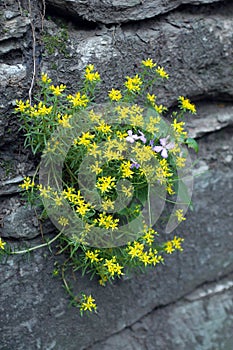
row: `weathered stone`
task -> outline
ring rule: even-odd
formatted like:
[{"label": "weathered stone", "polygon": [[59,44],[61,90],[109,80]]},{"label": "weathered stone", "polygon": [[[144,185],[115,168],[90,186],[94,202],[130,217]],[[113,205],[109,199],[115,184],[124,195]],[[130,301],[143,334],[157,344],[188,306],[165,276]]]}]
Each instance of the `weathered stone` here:
[{"label": "weathered stone", "polygon": [[40,227],[38,219],[36,218],[36,214],[35,209],[29,207],[22,204],[22,202],[17,198],[13,197],[9,199],[2,200],[0,204],[0,212],[2,220],[1,221],[2,225],[0,228],[0,236],[7,238],[11,238],[20,239],[18,238],[32,239],[40,234]]},{"label": "weathered stone", "polygon": [[[175,104],[179,95],[184,95],[196,100],[215,96],[221,100],[232,100],[233,92],[232,65],[233,43],[233,3],[227,3],[225,7],[220,5],[209,9],[202,9],[198,12],[186,10],[182,12],[176,11],[161,18],[123,26],[91,30],[87,33],[74,27],[69,30],[69,41],[67,48],[70,58],[65,58],[58,54],[56,59],[57,67],[53,72],[54,62],[50,55],[46,56],[46,51],[43,62],[43,70],[60,82],[65,83],[75,91],[79,88],[81,75],[85,66],[90,63],[94,63],[101,74],[105,86],[100,91],[109,90],[114,86],[122,87],[125,76],[135,74],[134,64],[139,65],[142,59],[152,57],[158,64],[163,65],[170,75],[170,79],[164,84],[160,84],[156,92],[158,103],[165,103],[169,106]],[[46,21],[45,27],[51,24]]]},{"label": "weathered stone", "polygon": [[197,116],[192,117],[187,119],[186,125],[189,131],[189,137],[195,138],[203,136],[204,134],[216,131],[228,126],[233,125],[233,108],[232,104],[209,102],[208,103],[204,102],[205,103],[198,104]]},{"label": "weathered stone", "polygon": [[[232,199],[233,179],[232,164],[233,150],[232,105],[226,103],[232,101],[233,91],[232,66],[233,40],[233,1],[220,1],[209,6],[194,6],[176,7],[187,1],[136,1],[80,1],[62,1],[62,15],[71,10],[73,15],[67,28],[69,38],[66,43],[67,53],[55,50],[54,54],[42,53],[40,37],[36,43],[36,68],[48,71],[53,80],[65,83],[75,91],[80,85],[81,72],[87,63],[94,63],[101,74],[104,83],[100,93],[106,92],[119,81],[123,84],[124,76],[135,74],[136,66],[144,58],[151,57],[166,68],[170,75],[170,82],[156,91],[159,103],[165,103],[170,107],[176,104],[176,97],[184,95],[197,102],[197,116],[192,116],[188,122],[192,136],[200,137],[200,160],[195,170],[195,189],[193,197],[194,210],[174,233],[185,237],[184,252],[167,258],[166,264],[144,274],[136,273],[103,288],[96,280],[90,281],[76,272],[77,280],[73,280],[73,273],[67,274],[68,281],[73,283],[75,293],[82,291],[94,294],[99,308],[99,315],[80,318],[77,309],[68,307],[68,299],[60,280],[51,278],[55,261],[67,258],[53,255],[46,250],[38,250],[26,256],[10,256],[6,262],[0,266],[0,306],[1,350],[40,349],[73,350],[92,349],[155,349],[172,349],[232,350],[232,287],[231,274],[225,281],[222,277],[233,272],[233,232]],[[18,249],[43,243],[49,238],[52,227],[44,226],[44,240],[36,236],[40,231],[33,212],[25,208],[17,196],[19,176],[26,175],[35,166],[27,163],[27,155],[23,149],[23,140],[19,138],[17,118],[12,116],[10,108],[16,98],[27,98],[32,76],[33,62],[30,39],[32,35],[29,21],[24,11],[28,11],[28,1],[7,0],[0,3],[0,21],[1,85],[0,144],[6,144],[0,150],[0,227],[0,235]],[[44,24],[45,32],[55,36],[65,28],[45,19]],[[42,18],[42,2],[31,0],[34,24]],[[131,22],[118,26],[93,26],[80,21],[80,16],[88,20],[105,23]],[[19,169],[2,169],[6,156],[18,163]],[[215,284],[195,290],[201,284],[216,280]],[[46,1],[54,10],[59,1]],[[210,1],[190,1],[190,4],[204,4]],[[41,23],[37,24],[36,35],[41,31]],[[171,236],[161,234],[161,240]],[[172,9],[175,11],[158,16]],[[15,49],[23,54],[15,55]],[[7,120],[4,112],[8,109]],[[43,332],[42,323],[47,332]],[[132,22],[146,18],[140,22]]]},{"label": "weathered stone", "polygon": [[[3,349],[21,350],[26,347],[37,348],[35,347],[47,348],[76,350],[78,345],[80,350],[84,349],[130,326],[147,315],[154,309],[159,308],[153,315],[153,323],[157,316],[157,312],[164,312],[163,320],[169,315],[169,331],[177,323],[178,336],[171,332],[174,339],[174,344],[183,344],[181,340],[183,321],[187,325],[185,329],[188,335],[188,340],[191,345],[198,346],[198,339],[194,338],[192,334],[200,334],[201,325],[195,332],[195,325],[203,323],[204,329],[212,330],[208,339],[201,332],[203,344],[209,344],[216,336],[219,344],[229,340],[225,337],[228,327],[232,327],[232,321],[227,321],[224,309],[228,303],[224,298],[220,300],[220,305],[214,301],[211,305],[209,318],[206,324],[204,317],[206,305],[196,299],[190,307],[188,304],[173,306],[174,313],[161,307],[172,303],[195,290],[197,286],[220,278],[233,271],[233,236],[232,191],[233,178],[232,163],[224,164],[226,148],[232,149],[233,136],[232,129],[229,127],[200,139],[200,158],[208,164],[209,171],[198,176],[195,181],[195,189],[193,197],[194,211],[189,214],[186,221],[172,234],[180,234],[185,237],[184,252],[166,258],[166,265],[153,269],[145,274],[133,274],[121,281],[117,281],[111,286],[101,287],[96,280],[89,282],[87,277],[82,278],[78,273],[76,282],[70,275],[69,280],[74,284],[74,294],[81,290],[94,295],[99,307],[99,315],[95,316],[80,318],[76,309],[67,307],[68,298],[58,280],[51,281],[54,257],[43,258],[44,251],[38,251],[31,255],[30,263],[24,259],[17,262],[13,256],[9,258],[7,264],[3,266],[2,271],[7,271],[0,275],[0,303],[3,309],[7,311],[7,325],[4,319],[1,320],[2,340]],[[152,335],[145,337],[138,331],[142,344],[146,338],[148,348],[154,340]],[[45,334],[41,332],[41,320],[51,330]],[[163,339],[165,323],[158,334],[158,342]],[[174,349],[166,335],[164,339],[167,349]],[[224,336],[217,332],[217,328],[222,320],[221,332]],[[127,343],[127,336],[123,333],[122,340],[123,344]],[[38,240],[31,240],[30,245],[38,244]],[[7,273],[13,274],[14,278],[6,278]],[[20,267],[21,275],[15,276]],[[193,318],[195,306],[198,311]],[[185,315],[189,316],[190,322],[186,321]],[[214,319],[219,313],[219,320]],[[220,210],[219,205],[225,209]],[[55,321],[51,322],[51,316]],[[180,317],[180,323],[176,322]]]},{"label": "weathered stone", "polygon": [[211,3],[224,0],[174,0],[170,1],[162,0],[127,0],[129,1],[121,0],[105,0],[101,1],[89,0],[47,0],[46,3],[53,8],[58,9],[61,11],[74,16],[80,16],[89,21],[109,24],[110,23],[119,23],[131,21],[141,20],[154,17],[170,11],[178,7],[183,4],[192,4],[194,5]]},{"label": "weathered stone", "polygon": [[[23,36],[27,31],[30,24],[30,20],[28,17],[22,16],[18,13],[14,13],[10,11],[6,11],[5,13],[5,17],[7,20],[3,22],[4,26],[1,29],[0,44],[1,46],[1,42],[14,38],[19,38]],[[12,17],[10,18],[8,13],[12,13]]]},{"label": "weathered stone", "polygon": [[11,65],[2,63],[1,65],[0,63],[0,75],[1,77],[0,84],[2,88],[6,87],[8,85],[16,84],[18,83],[26,77],[26,66],[22,64]]},{"label": "weathered stone", "polygon": [[[97,343],[93,346],[86,348],[86,350],[107,350],[111,349],[118,350],[125,349],[129,350],[144,349],[161,349],[174,350],[178,349],[183,350],[192,349],[211,350],[215,349],[222,350],[231,350],[233,343],[232,329],[233,325],[233,288],[232,280],[233,274],[229,277],[214,283],[207,284],[200,288],[190,295],[185,296],[185,298],[172,305],[154,310],[134,324],[104,341]],[[208,293],[205,292],[208,288]]]}]

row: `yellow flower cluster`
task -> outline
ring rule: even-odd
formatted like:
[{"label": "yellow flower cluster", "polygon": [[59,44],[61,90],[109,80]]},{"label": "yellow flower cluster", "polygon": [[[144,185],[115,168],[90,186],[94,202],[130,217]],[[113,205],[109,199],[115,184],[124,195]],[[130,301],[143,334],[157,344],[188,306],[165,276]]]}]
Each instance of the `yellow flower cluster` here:
[{"label": "yellow flower cluster", "polygon": [[83,311],[88,311],[93,312],[91,311],[96,311],[97,307],[96,302],[95,304],[95,300],[90,294],[89,296],[83,295],[81,302],[80,309],[81,313]]},{"label": "yellow flower cluster", "polygon": [[45,84],[50,84],[52,80],[48,77],[47,73],[42,73],[41,78],[42,82]]},{"label": "yellow flower cluster", "polygon": [[71,120],[71,115],[65,114],[62,116],[59,114],[57,115],[58,123],[61,125],[65,128],[70,128],[71,126],[69,122],[70,118]]},{"label": "yellow flower cluster", "polygon": [[150,265],[154,265],[154,266],[159,263],[164,261],[163,257],[160,255],[159,255],[157,250],[155,249],[150,248],[148,251],[144,250],[145,249],[145,245],[136,241],[133,242],[128,245],[127,254],[132,258],[130,259],[134,259],[136,258],[144,264],[144,266]]},{"label": "yellow flower cluster", "polygon": [[90,263],[98,262],[102,260],[102,258],[99,258],[99,254],[100,250],[97,250],[97,249],[93,251],[89,250],[85,253],[86,258],[90,260],[92,262]]},{"label": "yellow flower cluster", "polygon": [[101,227],[103,227],[107,229],[111,229],[112,231],[117,229],[118,227],[118,225],[119,219],[114,219],[112,215],[107,214],[104,212],[102,213],[100,213],[98,219],[96,219],[95,218],[94,223],[96,223]]},{"label": "yellow flower cluster", "polygon": [[53,85],[49,86],[49,88],[55,96],[57,96],[61,95],[62,92],[66,89],[66,85],[60,84],[62,85],[56,86]]},{"label": "yellow flower cluster", "polygon": [[108,95],[110,99],[110,100],[115,101],[119,101],[122,97],[121,91],[119,90],[114,89],[112,88]]},{"label": "yellow flower cluster", "polygon": [[182,109],[185,111],[187,110],[191,112],[193,114],[197,113],[196,112],[196,108],[195,105],[191,103],[189,99],[184,98],[183,96],[179,96],[178,100],[179,100],[181,108]]},{"label": "yellow flower cluster", "polygon": [[25,179],[24,177],[23,184],[21,184],[18,186],[27,191],[28,190],[34,187],[35,185],[34,181],[32,180],[28,177],[26,177]]},{"label": "yellow flower cluster", "polygon": [[105,259],[105,262],[103,266],[107,267],[108,272],[112,278],[115,275],[119,276],[123,275],[122,269],[124,268],[123,266],[119,265],[119,263],[117,261],[116,256],[113,256],[112,259]]},{"label": "yellow flower cluster", "polygon": [[156,68],[156,72],[161,78],[165,78],[168,79],[169,77],[169,76],[166,72],[163,67],[158,66],[157,70]]},{"label": "yellow flower cluster", "polygon": [[72,95],[68,95],[67,98],[72,103],[74,107],[86,107],[89,101],[88,96],[87,98],[86,94],[81,95],[80,91],[79,93],[78,91],[74,96]]},{"label": "yellow flower cluster", "polygon": [[146,59],[148,60],[142,60],[142,65],[146,66],[144,67],[154,68],[156,66],[156,62],[155,64],[151,58]]},{"label": "yellow flower cluster", "polygon": [[181,223],[181,222],[186,220],[186,219],[183,215],[183,209],[178,209],[177,211],[176,209],[175,215],[177,218],[179,223]]},{"label": "yellow flower cluster", "polygon": [[164,245],[164,249],[166,253],[171,254],[176,250],[183,251],[183,247],[182,249],[181,244],[184,240],[183,238],[180,238],[176,236],[171,241],[167,241]]},{"label": "yellow flower cluster", "polygon": [[94,72],[94,65],[90,64],[86,67],[85,72],[85,79],[90,82],[95,82],[100,81],[100,74],[98,72]]},{"label": "yellow flower cluster", "polygon": [[104,193],[109,191],[116,187],[115,180],[116,180],[115,177],[107,176],[109,177],[105,176],[103,177],[99,177],[97,181],[96,186],[99,190],[100,188],[101,193]]},{"label": "yellow flower cluster", "polygon": [[122,177],[125,178],[132,178],[132,175],[135,173],[130,169],[131,163],[130,161],[126,161],[122,162],[122,163],[120,167],[122,172]]},{"label": "yellow flower cluster", "polygon": [[6,244],[3,240],[2,242],[2,238],[0,236],[0,249],[4,250],[6,248],[4,248]]},{"label": "yellow flower cluster", "polygon": [[133,78],[127,76],[126,79],[127,79],[125,83],[125,85],[128,90],[128,91],[133,92],[139,92],[141,88],[141,86],[143,83],[141,79],[137,73]]}]

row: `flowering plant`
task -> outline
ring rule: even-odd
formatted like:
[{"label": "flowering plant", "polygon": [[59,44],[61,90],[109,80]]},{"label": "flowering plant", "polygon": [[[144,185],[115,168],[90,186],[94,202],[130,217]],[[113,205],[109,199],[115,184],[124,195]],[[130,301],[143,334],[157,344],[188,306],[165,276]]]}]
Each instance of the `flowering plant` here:
[{"label": "flowering plant", "polygon": [[[188,154],[185,145],[197,149],[196,142],[188,137],[183,119],[185,112],[196,113],[195,105],[181,95],[178,99],[178,110],[171,114],[172,119],[170,123],[162,115],[169,110],[161,104],[157,104],[154,92],[157,81],[170,78],[164,69],[149,59],[142,61],[140,71],[133,77],[127,76],[122,90],[113,88],[109,91],[105,104],[96,104],[95,95],[101,83],[100,75],[91,63],[86,67],[83,80],[83,88],[74,94],[67,94],[65,84],[54,86],[47,74],[43,74],[39,82],[40,92],[36,98],[37,104],[31,105],[29,101],[16,101],[16,112],[20,113],[21,127],[25,132],[25,145],[30,146],[33,154],[42,154],[39,177],[26,177],[20,187],[25,191],[29,201],[34,202],[41,199],[48,215],[59,231],[56,237],[38,248],[50,244],[59,238],[60,242],[60,251],[69,254],[64,267],[54,269],[54,275],[61,273],[66,289],[72,298],[72,303],[79,307],[81,313],[96,310],[95,299],[82,293],[76,297],[65,279],[65,269],[70,263],[74,271],[81,269],[83,274],[98,275],[100,286],[126,274],[131,268],[153,266],[164,262],[166,255],[182,249],[183,238],[175,236],[168,240],[160,242],[155,225],[163,209],[165,201],[176,202],[165,231],[170,232],[185,219],[184,215],[189,203],[185,179],[189,169]],[[0,249],[9,253],[16,253],[5,247],[5,243],[0,239]],[[20,252],[33,250],[34,247]]]}]

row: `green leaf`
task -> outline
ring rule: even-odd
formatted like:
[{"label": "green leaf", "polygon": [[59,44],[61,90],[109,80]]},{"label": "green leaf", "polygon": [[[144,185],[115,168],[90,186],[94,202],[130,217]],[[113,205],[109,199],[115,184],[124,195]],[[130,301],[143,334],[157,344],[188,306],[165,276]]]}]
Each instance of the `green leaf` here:
[{"label": "green leaf", "polygon": [[185,183],[181,180],[179,180],[178,183],[178,196],[182,203],[184,203],[188,205],[188,207],[191,203],[191,197],[188,191],[188,188]]},{"label": "green leaf", "polygon": [[199,149],[197,142],[192,138],[187,138],[185,142],[189,148],[193,148],[194,149],[197,154]]}]

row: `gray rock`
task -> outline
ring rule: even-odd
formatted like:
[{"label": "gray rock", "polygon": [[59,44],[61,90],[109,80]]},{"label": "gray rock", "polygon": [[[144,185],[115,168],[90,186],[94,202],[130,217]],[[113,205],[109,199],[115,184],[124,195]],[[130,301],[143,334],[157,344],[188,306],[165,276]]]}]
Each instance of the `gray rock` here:
[{"label": "gray rock", "polygon": [[2,88],[6,87],[8,85],[16,84],[23,80],[26,76],[26,66],[22,64],[11,65],[2,63],[1,65],[0,63],[0,75],[1,77],[0,84]]},{"label": "gray rock", "polygon": [[[211,349],[210,345],[216,339],[217,345],[222,346],[230,340],[232,321],[229,315],[232,311],[232,294],[227,293],[232,289],[230,282],[220,282],[217,287],[208,287],[190,296],[184,302],[165,307],[192,292],[199,286],[206,282],[210,282],[221,278],[233,271],[233,239],[232,192],[233,177],[232,163],[224,165],[225,147],[232,147],[232,128],[210,134],[199,140],[200,148],[200,158],[208,164],[209,171],[196,177],[193,199],[194,211],[189,213],[186,220],[170,235],[165,235],[163,239],[169,238],[175,234],[180,234],[185,238],[184,252],[166,257],[166,265],[153,269],[145,274],[135,273],[121,281],[116,281],[112,286],[100,287],[95,279],[90,282],[87,277],[76,275],[77,281],[72,279],[72,274],[68,273],[67,277],[74,287],[74,294],[83,291],[94,294],[99,307],[99,314],[95,316],[80,318],[76,309],[67,307],[68,299],[59,280],[50,280],[55,258],[51,255],[45,257],[46,251],[38,251],[30,255],[30,263],[25,259],[10,257],[2,269],[3,273],[0,276],[0,305],[6,312],[7,321],[1,316],[0,326],[2,331],[2,348],[16,350],[30,348],[48,349],[50,346],[57,350],[76,350],[77,346],[82,350],[100,342],[108,338],[111,345],[111,336],[126,329],[151,313],[152,317],[148,319],[148,324],[155,323],[155,331],[157,323],[164,320],[156,334],[156,339],[147,325],[146,330],[135,330],[139,349],[150,348],[154,341],[168,349],[184,348],[186,337],[182,338],[182,330],[185,329],[188,343],[195,348],[204,344],[204,349]],[[138,347],[132,347],[130,342],[136,343],[124,330],[120,342],[130,350]],[[45,335],[41,330],[41,322],[48,330]],[[203,298],[213,298],[210,304],[203,302]],[[175,325],[178,333],[176,337],[172,330]],[[32,246],[38,244],[38,239],[30,242]],[[216,155],[216,160],[212,159],[212,154]],[[161,317],[157,316],[157,312],[162,313]],[[168,327],[170,333],[165,334]]]},{"label": "gray rock", "polygon": [[[64,261],[67,257],[56,255],[57,247],[53,246],[53,254],[45,249],[23,256],[11,256],[0,265],[0,308],[1,350],[47,349],[66,350],[105,349],[162,349],[232,350],[232,308],[233,234],[232,197],[233,181],[232,162],[233,152],[232,105],[225,103],[232,100],[233,92],[232,65],[233,41],[233,1],[220,1],[212,5],[176,7],[187,1],[136,1],[95,1],[82,0],[76,1],[60,1],[63,14],[73,12],[66,30],[69,38],[66,43],[67,53],[55,50],[54,54],[41,53],[40,38],[37,42],[36,68],[48,71],[54,80],[66,84],[75,91],[79,88],[81,72],[87,63],[94,63],[101,74],[106,92],[118,82],[122,83],[126,75],[134,74],[136,64],[150,56],[170,73],[170,82],[156,91],[159,103],[165,103],[169,106],[175,105],[178,95],[186,95],[192,100],[203,100],[198,109],[198,115],[190,117],[189,126],[194,136],[199,137],[200,159],[196,166],[195,190],[193,196],[193,210],[173,234],[185,236],[184,252],[166,257],[166,265],[149,271],[145,274],[135,273],[104,288],[78,273],[67,272],[67,280],[73,285],[75,294],[81,291],[95,296],[99,309],[98,315],[80,317],[77,309],[68,306],[69,300],[59,279],[51,278],[55,261]],[[0,169],[1,181],[0,204],[0,235],[16,249],[37,245],[45,241],[36,235],[40,234],[33,210],[24,208],[16,193],[18,177],[32,169],[22,148],[23,141],[18,135],[17,117],[12,117],[10,108],[15,99],[26,98],[31,81],[32,71],[31,32],[29,19],[25,14],[28,5],[27,1],[8,0],[0,3],[0,49],[1,97],[0,132],[1,160],[5,154],[16,161],[20,168],[27,168],[8,175]],[[34,22],[38,34],[41,30],[41,2],[31,0]],[[55,37],[63,28],[50,21],[44,20],[44,29]],[[126,22],[121,25],[106,26],[99,24],[94,28],[85,22],[80,23],[80,17],[100,23]],[[44,239],[54,238],[53,227],[44,226]],[[47,1],[52,10],[58,7],[59,0]],[[211,1],[190,1],[190,4],[203,4]],[[161,233],[161,240],[172,237]]]},{"label": "gray rock", "polygon": [[198,110],[197,111],[197,116],[192,117],[187,119],[186,125],[189,131],[189,136],[193,138],[201,137],[207,133],[213,132],[221,129],[228,126],[233,125],[233,108],[232,104],[222,103],[215,103],[217,102],[208,103],[199,103],[197,106]]},{"label": "gray rock", "polygon": [[19,38],[23,36],[28,30],[30,24],[30,20],[29,18],[25,16],[21,16],[19,12],[13,15],[13,11],[11,16],[13,17],[9,18],[9,13],[12,11],[6,11],[5,14],[6,21],[0,23],[3,25],[1,29],[0,45],[1,47],[2,42],[13,38]]},{"label": "gray rock", "polygon": [[[233,39],[233,3],[227,2],[225,6],[221,5],[208,9],[202,9],[193,13],[187,9],[181,13],[177,11],[160,18],[123,26],[90,30],[86,32],[75,27],[69,29],[69,40],[67,47],[69,58],[65,58],[58,54],[52,61],[50,55],[44,56],[42,69],[48,72],[55,80],[65,83],[75,91],[79,90],[81,77],[85,66],[90,63],[94,63],[101,74],[105,86],[100,91],[110,90],[113,86],[122,87],[125,76],[134,74],[135,70],[134,64],[140,64],[141,60],[151,56],[159,65],[163,65],[170,75],[170,79],[165,84],[161,84],[155,92],[158,97],[158,103],[164,103],[170,106],[176,103],[179,95],[184,95],[196,100],[210,97],[219,100],[232,100],[233,92],[232,65]],[[54,60],[56,60],[57,67],[54,72]],[[45,22],[45,27],[50,26],[50,22]],[[59,26],[56,31],[59,32]]]},{"label": "gray rock", "polygon": [[40,229],[39,222],[35,214],[36,214],[35,209],[29,207],[23,206],[20,200],[14,197],[13,196],[10,200],[6,199],[1,202],[0,207],[0,211],[2,219],[2,227],[0,227],[0,235],[5,238],[9,238],[9,237],[17,239],[23,238],[28,239],[32,239],[40,234]]},{"label": "gray rock", "polygon": [[174,0],[170,1],[162,0],[127,0],[129,1],[121,0],[105,0],[101,1],[89,0],[47,0],[46,3],[53,8],[58,9],[61,11],[74,16],[80,16],[89,21],[109,24],[110,23],[119,23],[131,21],[142,20],[160,15],[175,9],[183,4],[192,4],[194,5],[211,3],[222,0]]},{"label": "gray rock", "polygon": [[[233,325],[233,297],[232,280],[233,274],[229,277],[214,283],[205,285],[173,305],[169,305],[163,308],[159,308],[154,310],[134,324],[117,334],[110,337],[104,341],[96,343],[94,346],[88,347],[88,350],[107,350],[111,349],[118,350],[125,349],[129,350],[150,349],[185,350],[189,349],[204,350],[211,350],[215,349],[222,350],[231,350],[233,345],[232,329]],[[195,292],[196,298],[192,299]],[[208,288],[208,293],[205,292]]]}]

